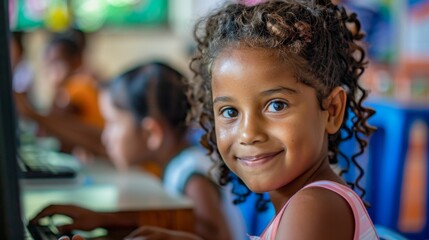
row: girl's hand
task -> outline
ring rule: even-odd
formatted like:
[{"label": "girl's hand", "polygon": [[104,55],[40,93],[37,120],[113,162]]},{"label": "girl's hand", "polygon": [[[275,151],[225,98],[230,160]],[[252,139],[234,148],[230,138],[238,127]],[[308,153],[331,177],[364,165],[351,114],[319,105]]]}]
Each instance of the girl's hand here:
[{"label": "girl's hand", "polygon": [[103,217],[99,213],[80,207],[73,205],[50,205],[37,214],[31,221],[32,224],[38,224],[39,220],[45,217],[49,217],[55,215],[62,215],[70,217],[73,221],[73,223],[57,227],[60,233],[70,232],[73,230],[80,230],[89,231],[99,227],[103,226]]},{"label": "girl's hand", "polygon": [[202,238],[190,233],[178,231],[170,230],[163,228],[151,226],[145,226],[137,229],[130,234],[126,237],[123,239],[128,240],[202,240]]}]

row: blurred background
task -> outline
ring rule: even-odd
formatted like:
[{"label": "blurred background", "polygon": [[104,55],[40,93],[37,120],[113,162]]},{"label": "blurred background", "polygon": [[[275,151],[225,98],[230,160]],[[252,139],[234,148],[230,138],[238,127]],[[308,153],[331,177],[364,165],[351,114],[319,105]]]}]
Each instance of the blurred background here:
[{"label": "blurred background", "polygon": [[[335,2],[346,5],[349,10],[357,13],[366,34],[365,43],[369,65],[363,76],[364,85],[370,92],[369,105],[378,111],[372,124],[379,128],[378,134],[370,142],[370,150],[361,161],[366,162],[367,176],[364,183],[367,190],[366,198],[372,205],[370,212],[375,223],[388,227],[416,239],[429,234],[428,218],[428,168],[427,163],[429,107],[429,0],[344,0]],[[84,32],[86,41],[84,56],[85,64],[101,81],[106,81],[127,68],[145,60],[159,59],[169,63],[189,75],[188,64],[194,46],[192,34],[194,22],[201,16],[225,1],[221,0],[9,0],[10,26],[13,31],[21,32],[25,58],[34,73],[34,86],[31,90],[32,104],[41,111],[50,107],[53,97],[53,91],[45,81],[48,65],[44,64],[43,59],[50,36],[54,33],[60,33],[72,28]],[[347,152],[347,146],[342,149]]]},{"label": "blurred background", "polygon": [[86,35],[85,63],[103,80],[109,79],[127,68],[140,62],[154,58],[165,61],[184,71],[188,71],[189,54],[192,49],[192,33],[194,21],[211,9],[223,1],[197,1],[189,0],[181,1],[159,0],[9,0],[11,30],[24,32],[23,41],[25,52],[25,56],[35,73],[35,104],[42,109],[48,105],[51,97],[49,89],[43,84],[44,72],[45,67],[42,60],[46,46],[52,33],[60,33],[70,28],[75,28],[83,31]]}]

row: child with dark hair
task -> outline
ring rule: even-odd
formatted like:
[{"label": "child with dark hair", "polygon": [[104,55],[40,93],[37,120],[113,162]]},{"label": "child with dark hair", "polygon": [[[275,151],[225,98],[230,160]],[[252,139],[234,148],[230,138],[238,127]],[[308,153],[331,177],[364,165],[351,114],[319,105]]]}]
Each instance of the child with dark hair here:
[{"label": "child with dark hair", "polygon": [[100,112],[98,102],[98,80],[84,66],[83,53],[79,44],[75,39],[63,34],[55,34],[51,38],[47,46],[44,57],[46,67],[44,83],[46,87],[52,90],[54,96],[48,114],[44,115],[39,113],[27,102],[22,97],[18,99],[17,104],[20,114],[36,122],[42,131],[59,139],[62,151],[73,153],[81,159],[85,160],[90,156],[105,156],[105,152],[100,140],[101,133],[104,125],[104,120]]},{"label": "child with dark hair", "polygon": [[[182,74],[167,65],[157,62],[153,62],[135,67],[110,82],[107,89],[101,93],[100,101],[102,112],[106,120],[106,125],[102,135],[102,139],[108,154],[119,169],[125,169],[131,165],[146,163],[156,164],[162,171],[162,180],[164,188],[171,194],[183,194],[192,200],[194,204],[193,211],[195,215],[194,232],[205,239],[243,239],[245,235],[244,225],[239,213],[232,203],[232,197],[229,191],[222,191],[216,186],[214,180],[208,176],[212,163],[203,149],[192,145],[187,140],[188,127],[186,122],[189,105],[185,92],[184,78]],[[75,221],[70,225],[60,227],[60,231],[67,232],[75,229],[90,230],[98,227],[113,228],[129,228],[138,227],[139,217],[118,213],[99,213],[78,207],[56,205],[47,207],[34,218],[33,222],[37,222],[40,218],[55,214],[63,214],[71,217]],[[150,231],[158,228],[149,226],[139,230]],[[187,236],[187,233],[180,233],[176,236]]]},{"label": "child with dark hair", "polygon": [[[361,199],[329,166],[336,163],[340,152],[339,145],[344,139],[339,132],[344,132],[358,140],[361,154],[367,145],[365,138],[375,130],[366,123],[374,111],[361,105],[367,94],[358,81],[365,68],[365,53],[358,43],[363,37],[355,14],[350,14],[342,7],[335,5],[328,0],[316,0],[250,1],[229,4],[205,18],[196,27],[197,52],[190,65],[195,75],[190,84],[192,92],[192,115],[206,131],[201,141],[220,168],[222,185],[232,180],[230,171],[234,172],[250,190],[260,193],[268,191],[277,215],[263,233],[260,239],[379,239]],[[360,172],[354,185],[360,189],[359,181],[364,173],[355,157],[346,161],[353,163]],[[354,114],[351,125],[346,124],[349,114]],[[244,201],[246,192],[238,196]]]},{"label": "child with dark hair", "polygon": [[102,129],[104,122],[98,107],[98,91],[97,87],[98,81],[84,66],[83,52],[80,45],[75,38],[68,37],[61,35],[53,37],[49,43],[45,55],[46,64],[49,66],[47,69],[48,76],[54,88],[56,95],[54,101],[56,107],[74,114],[84,122]]}]

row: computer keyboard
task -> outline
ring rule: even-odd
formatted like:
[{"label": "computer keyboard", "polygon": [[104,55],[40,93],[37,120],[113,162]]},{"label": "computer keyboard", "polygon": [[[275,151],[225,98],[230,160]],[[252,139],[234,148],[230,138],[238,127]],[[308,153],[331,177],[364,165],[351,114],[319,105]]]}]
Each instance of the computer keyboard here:
[{"label": "computer keyboard", "polygon": [[55,162],[53,158],[61,158],[66,156],[70,158],[70,156],[65,154],[45,151],[33,147],[29,148],[21,147],[17,152],[17,156],[18,164],[21,170],[21,178],[30,179],[67,179],[76,177],[76,170],[70,167],[66,166],[62,166],[54,163]]},{"label": "computer keyboard", "polygon": [[29,235],[27,239],[42,240],[57,240],[60,236],[61,238],[60,234],[56,233],[58,231],[55,229],[51,229],[54,227],[47,225],[34,225],[30,224],[26,226],[28,227],[27,228]]}]

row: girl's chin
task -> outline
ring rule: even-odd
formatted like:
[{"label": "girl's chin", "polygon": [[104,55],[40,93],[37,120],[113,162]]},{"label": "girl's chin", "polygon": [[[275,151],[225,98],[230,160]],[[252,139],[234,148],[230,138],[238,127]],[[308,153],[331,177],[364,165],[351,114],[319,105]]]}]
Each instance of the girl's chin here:
[{"label": "girl's chin", "polygon": [[271,189],[268,188],[268,186],[265,186],[259,183],[250,183],[244,182],[247,187],[253,192],[258,193],[262,193],[270,191]]}]

